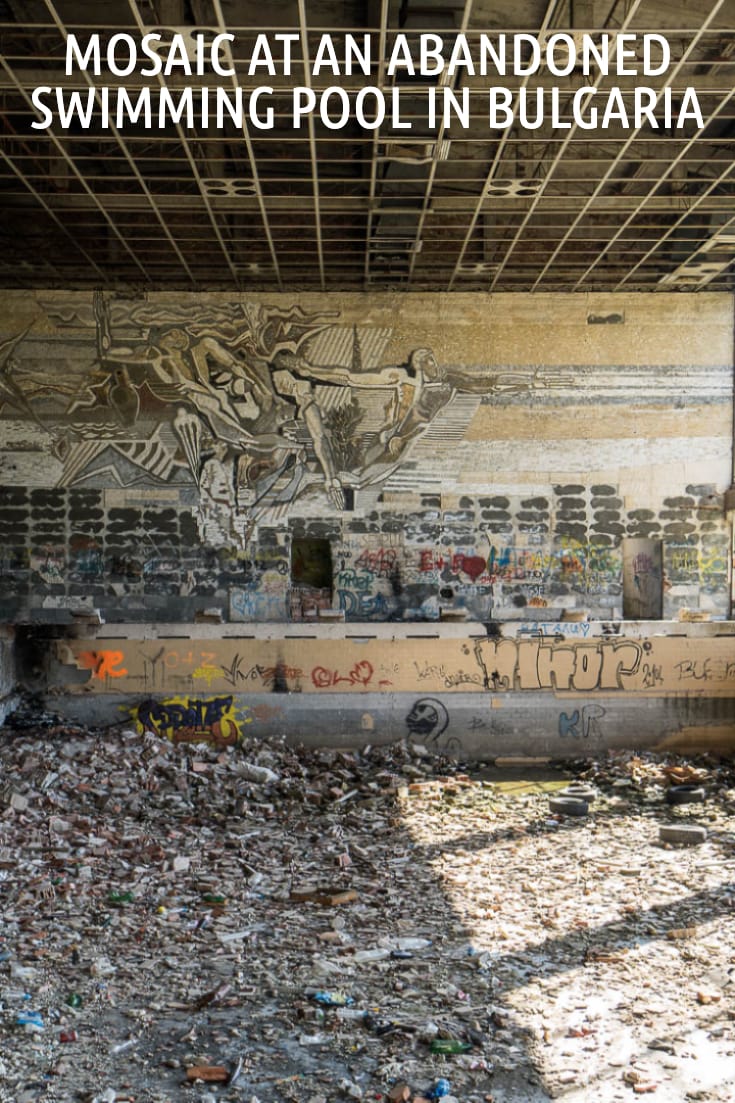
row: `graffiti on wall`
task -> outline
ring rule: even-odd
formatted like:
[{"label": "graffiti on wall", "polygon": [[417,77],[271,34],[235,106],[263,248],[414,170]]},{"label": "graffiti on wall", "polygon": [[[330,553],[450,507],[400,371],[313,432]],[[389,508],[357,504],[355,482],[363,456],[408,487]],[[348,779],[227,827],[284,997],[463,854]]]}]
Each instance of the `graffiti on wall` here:
[{"label": "graffiti on wall", "polygon": [[124,660],[123,652],[116,649],[81,651],[78,660],[80,667],[92,672],[94,678],[103,681],[109,678],[116,679],[125,677],[129,671],[122,665]]},{"label": "graffiti on wall", "polygon": [[162,701],[148,700],[141,703],[134,712],[134,717],[142,733],[149,732],[177,743],[208,742],[218,746],[232,745],[242,738],[241,724],[250,722],[249,716],[243,720],[240,710],[235,709],[233,696],[205,699],[176,697]]},{"label": "graffiti on wall", "polygon": [[[373,639],[356,642],[346,639],[216,639],[175,644],[161,641],[98,641],[93,653],[83,641],[55,641],[58,660],[87,673],[87,681],[75,677],[69,688],[78,692],[155,694],[196,699],[203,693],[232,700],[235,694],[264,693],[414,693],[423,700],[445,691],[502,694],[519,691],[548,691],[565,695],[630,694],[732,695],[735,690],[735,664],[731,637],[693,638],[658,636],[643,639],[612,635],[581,637],[575,634],[567,638],[543,635],[535,637],[455,639],[422,638],[420,659],[413,638]],[[578,725],[569,709],[565,710],[572,728]]]},{"label": "graffiti on wall", "polygon": [[[716,482],[688,485],[663,499],[674,439],[653,425],[630,452],[621,443],[620,404],[668,406],[672,396],[669,374],[641,368],[588,365],[507,370],[484,362],[471,323],[435,356],[416,318],[390,310],[388,325],[353,312],[363,308],[340,298],[338,311],[318,310],[335,302],[223,301],[217,296],[126,298],[108,293],[31,295],[6,316],[0,344],[0,504],[9,512],[5,527],[6,618],[20,618],[32,607],[67,609],[84,603],[101,609],[107,620],[144,619],[147,597],[173,621],[216,606],[229,621],[288,621],[339,608],[350,621],[432,620],[448,607],[466,609],[474,620],[486,623],[522,609],[547,609],[549,622],[574,608],[608,619],[623,614],[623,540],[641,538],[664,543],[661,575],[652,557],[630,556],[630,582],[638,616],[657,616],[663,590],[663,615],[689,608],[727,614],[729,545]],[[721,454],[723,410],[732,400],[731,373],[714,366],[681,383],[676,402],[707,405],[706,428],[686,446],[692,469]],[[330,544],[334,570],[322,593],[306,596],[292,584],[290,553],[296,541],[314,538]],[[597,428],[592,436],[571,434],[565,412],[583,393]],[[577,484],[558,472],[595,471],[605,457],[605,474]],[[661,473],[652,481],[618,473],[651,466]],[[32,570],[23,572],[24,542]]]},{"label": "graffiti on wall", "polygon": [[660,541],[639,538],[626,541],[623,563],[624,614],[628,617],[642,619],[660,619],[662,612],[663,586],[662,546]]},{"label": "graffiti on wall", "polygon": [[409,740],[432,749],[436,753],[441,753],[451,757],[462,756],[462,741],[457,737],[447,733],[450,723],[449,711],[439,699],[430,697],[416,699],[405,718],[405,722]]},{"label": "graffiti on wall", "polygon": [[[421,594],[423,603],[429,594],[441,594],[443,604],[470,610],[478,620],[492,619],[491,606],[501,607],[504,597],[520,606],[543,608],[555,604],[554,596],[560,592],[578,595],[604,594],[610,597],[619,595],[622,558],[619,549],[576,541],[568,537],[555,544],[517,546],[509,542],[501,544],[486,538],[486,548],[481,541],[464,545],[448,545],[440,548],[404,543],[394,546],[341,543],[335,546],[334,592],[339,606],[349,617],[359,615],[364,620],[402,618],[412,595]],[[416,619],[437,619],[440,603],[437,596],[433,610],[427,604],[413,610]]]},{"label": "graffiti on wall", "polygon": [[598,704],[588,704],[579,709],[575,709],[569,714],[563,710],[559,715],[558,730],[560,738],[568,738],[581,741],[597,742],[602,741],[604,734],[599,722],[606,716],[606,709]]},{"label": "graffiti on wall", "polygon": [[546,642],[542,640],[481,640],[476,642],[475,655],[484,675],[484,686],[497,692],[518,689],[544,689],[581,692],[621,690],[640,687],[638,676],[648,652],[643,642],[631,639],[608,640],[601,638],[593,641]]}]

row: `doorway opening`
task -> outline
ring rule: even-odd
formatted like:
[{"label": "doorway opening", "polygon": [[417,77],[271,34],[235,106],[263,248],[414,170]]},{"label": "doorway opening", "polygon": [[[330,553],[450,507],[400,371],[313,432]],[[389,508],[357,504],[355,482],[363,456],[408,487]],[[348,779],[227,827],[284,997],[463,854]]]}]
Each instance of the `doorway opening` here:
[{"label": "doorway opening", "polygon": [[623,561],[623,615],[625,619],[640,620],[661,620],[663,613],[663,566],[662,541],[643,538],[627,538],[622,541]]},{"label": "doorway opening", "polygon": [[291,619],[299,621],[318,617],[320,610],[332,608],[333,572],[331,545],[329,539],[309,538],[296,538],[292,541],[291,552],[291,587],[290,610]]}]

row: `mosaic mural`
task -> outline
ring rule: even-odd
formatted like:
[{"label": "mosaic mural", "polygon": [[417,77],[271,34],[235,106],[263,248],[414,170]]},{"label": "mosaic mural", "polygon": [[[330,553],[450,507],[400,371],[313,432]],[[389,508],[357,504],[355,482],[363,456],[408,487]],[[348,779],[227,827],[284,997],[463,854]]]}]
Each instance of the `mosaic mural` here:
[{"label": "mosaic mural", "polygon": [[[574,298],[554,330],[555,309],[473,296],[468,306],[451,299],[328,296],[225,299],[216,295],[126,297],[104,293],[50,292],[8,297],[0,322],[0,620],[63,620],[79,610],[100,609],[106,620],[188,621],[212,609],[223,619],[242,622],[304,620],[333,613],[351,621],[434,620],[457,608],[478,622],[522,616],[553,621],[570,611],[600,619],[668,617],[690,608],[721,616],[728,610],[729,540],[721,496],[730,479],[732,370],[725,358],[690,350],[693,333],[710,348],[698,308],[680,325],[588,327],[586,300]],[[299,572],[313,554],[319,569]],[[643,346],[653,362],[639,362]]]},{"label": "mosaic mural", "polygon": [[48,306],[48,316],[66,340],[66,354],[53,375],[43,366],[47,343],[34,340],[29,326],[0,346],[2,417],[28,421],[31,435],[44,434],[56,486],[94,485],[101,474],[117,486],[195,484],[199,493],[197,513],[201,537],[214,545],[246,545],[259,521],[276,522],[299,499],[321,495],[324,507],[340,511],[351,504],[355,491],[384,483],[403,465],[414,444],[459,395],[507,394],[564,383],[558,373],[485,371],[440,365],[430,348],[414,348],[402,364],[386,365],[381,358],[391,332],[387,329],[341,325],[336,313],[309,314],[298,306],[285,309],[252,303],[177,307],[114,299],[98,291],[85,306],[76,299]]}]

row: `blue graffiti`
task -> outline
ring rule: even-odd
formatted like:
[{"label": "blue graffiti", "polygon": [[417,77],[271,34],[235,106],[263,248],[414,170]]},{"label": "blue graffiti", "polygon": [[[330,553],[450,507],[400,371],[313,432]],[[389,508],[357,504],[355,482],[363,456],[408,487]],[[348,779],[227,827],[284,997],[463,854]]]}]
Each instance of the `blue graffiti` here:
[{"label": "blue graffiti", "polygon": [[602,732],[598,723],[605,715],[605,710],[600,704],[585,705],[581,711],[576,708],[570,717],[564,712],[560,713],[558,725],[559,735],[562,738],[585,739],[602,739]]}]

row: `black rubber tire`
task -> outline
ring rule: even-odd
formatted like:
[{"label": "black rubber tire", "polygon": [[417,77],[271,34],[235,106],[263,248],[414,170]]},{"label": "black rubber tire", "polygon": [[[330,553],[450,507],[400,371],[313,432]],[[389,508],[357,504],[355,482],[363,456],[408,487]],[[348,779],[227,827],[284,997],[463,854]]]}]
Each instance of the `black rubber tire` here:
[{"label": "black rubber tire", "polygon": [[559,791],[557,796],[567,798],[583,800],[589,804],[597,798],[598,794],[597,790],[592,786],[582,783],[573,783]]},{"label": "black rubber tire", "polygon": [[552,797],[549,801],[549,808],[551,812],[571,816],[586,816],[589,810],[589,804],[584,800],[573,797]]},{"label": "black rubber tire", "polygon": [[700,786],[689,784],[673,785],[666,791],[665,798],[668,803],[672,805],[678,805],[694,803],[702,803],[705,799],[705,790]]}]

